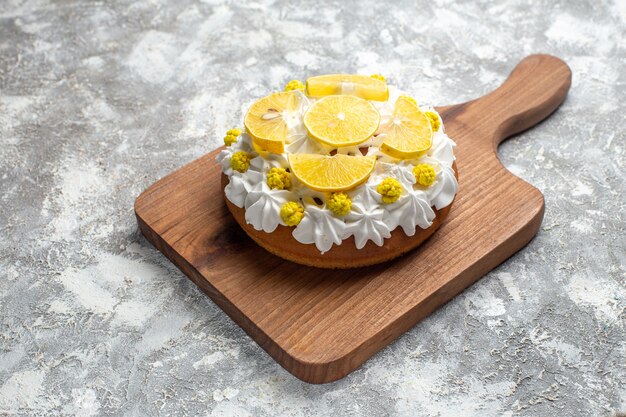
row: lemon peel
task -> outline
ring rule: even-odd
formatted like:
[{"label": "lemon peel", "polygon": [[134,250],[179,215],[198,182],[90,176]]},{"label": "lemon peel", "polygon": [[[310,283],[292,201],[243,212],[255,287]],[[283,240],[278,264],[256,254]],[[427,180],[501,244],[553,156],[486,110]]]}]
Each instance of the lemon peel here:
[{"label": "lemon peel", "polygon": [[386,82],[386,79],[383,75],[379,74],[373,74],[369,76],[372,78],[375,79],[385,82]]},{"label": "lemon peel", "polygon": [[232,155],[230,164],[232,169],[237,171],[243,173],[247,171],[250,165],[250,160],[252,159],[250,154],[244,151],[239,151]]},{"label": "lemon peel", "polygon": [[389,100],[389,89],[386,82],[376,77],[371,77],[366,75],[350,74],[330,74],[328,75],[315,76],[309,77],[306,81],[306,87],[307,95],[311,97],[319,98],[331,95],[339,95],[344,94],[355,95],[366,100],[385,101]]},{"label": "lemon peel", "polygon": [[280,189],[278,190],[289,189],[291,186],[291,179],[290,174],[285,169],[277,167],[269,169],[267,176],[267,182],[268,186],[272,189]]},{"label": "lemon peel", "polygon": [[439,117],[436,112],[430,111],[423,112],[429,120],[433,132],[437,132],[439,130],[441,123]]},{"label": "lemon peel", "polygon": [[340,192],[331,193],[327,200],[327,206],[331,211],[331,212],[337,216],[344,216],[350,212],[351,208],[352,201],[346,193]]},{"label": "lemon peel", "polygon": [[395,178],[387,177],[377,186],[376,191],[381,194],[383,203],[388,204],[394,203],[400,198],[402,191],[402,186]]},{"label": "lemon peel", "polygon": [[280,211],[280,215],[283,221],[289,226],[295,226],[299,224],[304,216],[304,209],[302,205],[294,201],[290,201],[283,204]]},{"label": "lemon peel", "polygon": [[300,81],[295,79],[290,81],[285,85],[284,91],[292,91],[296,90],[303,91],[305,90],[305,85]]},{"label": "lemon peel", "polygon": [[422,186],[427,187],[431,186],[435,182],[436,176],[435,170],[433,166],[427,163],[423,163],[415,166],[412,171],[416,179],[416,183]]}]

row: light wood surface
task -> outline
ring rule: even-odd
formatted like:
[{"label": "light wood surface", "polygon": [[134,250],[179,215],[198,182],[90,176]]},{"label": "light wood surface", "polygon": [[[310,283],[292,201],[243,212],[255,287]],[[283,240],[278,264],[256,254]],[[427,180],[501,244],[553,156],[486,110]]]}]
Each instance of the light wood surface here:
[{"label": "light wood surface", "polygon": [[236,223],[223,202],[220,167],[214,160],[219,150],[215,150],[158,181],[138,197],[134,207],[140,228],[149,241],[169,258],[204,291],[267,352],[289,372],[307,382],[322,383],[341,378],[359,366],[368,358],[527,244],[538,231],[544,212],[544,198],[537,189],[507,171],[497,159],[497,146],[503,139],[531,127],[552,113],[565,98],[571,82],[571,72],[564,62],[549,55],[534,55],[522,60],[500,88],[482,98],[462,104],[440,108],[448,134],[457,142],[456,154],[460,186],[454,205],[447,219],[435,234],[416,250],[387,263],[359,269],[325,270],[297,265],[272,255],[253,242]]}]

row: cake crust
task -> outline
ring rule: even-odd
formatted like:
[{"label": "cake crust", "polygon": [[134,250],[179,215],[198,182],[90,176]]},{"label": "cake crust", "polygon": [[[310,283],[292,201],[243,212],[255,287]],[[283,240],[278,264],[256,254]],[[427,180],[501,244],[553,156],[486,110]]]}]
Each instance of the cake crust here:
[{"label": "cake crust", "polygon": [[[438,210],[433,207],[436,216],[431,226],[426,229],[417,228],[414,236],[407,236],[400,226],[391,232],[391,237],[384,240],[383,246],[377,246],[373,241],[368,241],[362,249],[357,249],[355,244],[354,235],[347,238],[339,245],[333,245],[331,249],[323,254],[312,244],[303,244],[297,241],[292,235],[293,227],[279,225],[275,231],[270,233],[255,229],[245,221],[245,209],[237,207],[224,196],[226,205],[236,221],[248,235],[259,245],[271,253],[284,259],[303,265],[328,269],[345,269],[369,266],[392,260],[418,247],[438,229],[447,217],[454,201],[447,206]],[[222,193],[229,180],[227,176],[222,173]],[[458,181],[458,174],[455,162],[452,167]]]}]

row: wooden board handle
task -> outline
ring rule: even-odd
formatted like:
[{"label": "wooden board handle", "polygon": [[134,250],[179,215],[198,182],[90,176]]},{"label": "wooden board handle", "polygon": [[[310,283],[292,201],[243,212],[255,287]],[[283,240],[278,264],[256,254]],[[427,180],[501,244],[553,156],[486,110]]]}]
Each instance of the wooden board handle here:
[{"label": "wooden board handle", "polygon": [[563,102],[571,84],[571,70],[562,60],[550,55],[539,54],[528,56],[517,65],[503,84],[492,92],[478,99],[456,106],[442,109],[444,114],[444,119],[453,117],[462,121],[465,129],[479,132],[481,137],[485,138],[486,142],[495,149],[499,143],[508,137],[534,126],[552,113]]}]

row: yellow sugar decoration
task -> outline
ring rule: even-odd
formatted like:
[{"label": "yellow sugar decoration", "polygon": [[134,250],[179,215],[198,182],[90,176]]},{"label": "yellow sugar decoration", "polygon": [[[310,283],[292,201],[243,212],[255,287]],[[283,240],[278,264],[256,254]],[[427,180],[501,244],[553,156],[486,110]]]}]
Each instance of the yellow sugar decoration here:
[{"label": "yellow sugar decoration", "polygon": [[377,193],[381,194],[383,203],[388,204],[394,203],[400,198],[402,191],[402,187],[400,183],[394,178],[388,177],[383,180],[377,187]]},{"label": "yellow sugar decoration", "polygon": [[297,90],[304,91],[305,87],[305,86],[301,81],[297,80],[292,80],[286,84],[284,90],[285,91],[292,91]]},{"label": "yellow sugar decoration", "polygon": [[283,204],[281,208],[280,213],[282,220],[289,226],[295,226],[299,224],[304,216],[304,209],[302,205],[295,201],[291,201]]},{"label": "yellow sugar decoration", "polygon": [[244,151],[240,151],[233,154],[231,158],[231,163],[230,161],[231,168],[239,172],[243,173],[247,171],[250,165],[251,155]]},{"label": "yellow sugar decoration", "polygon": [[342,192],[335,192],[331,193],[327,200],[327,206],[331,211],[331,212],[337,216],[344,216],[350,212],[351,208],[352,201],[346,193]]},{"label": "yellow sugar decoration", "polygon": [[267,175],[267,183],[270,188],[279,190],[288,189],[291,187],[291,179],[290,174],[284,168],[275,167],[270,169]]},{"label": "yellow sugar decoration", "polygon": [[415,166],[412,171],[416,179],[416,183],[422,186],[427,187],[431,186],[435,182],[436,176],[435,170],[433,166],[429,164],[423,163]]},{"label": "yellow sugar decoration", "polygon": [[372,78],[375,79],[385,82],[386,82],[386,79],[383,75],[379,74],[373,74],[369,76]]},{"label": "yellow sugar decoration", "polygon": [[226,146],[230,146],[234,143],[236,142],[238,136],[239,137],[242,133],[241,129],[236,128],[232,128],[234,129],[231,129],[226,132],[226,136],[224,138],[224,142]]},{"label": "yellow sugar decoration", "polygon": [[419,108],[419,107],[415,99],[412,97],[404,95],[402,95],[398,97],[401,98],[402,98],[410,102]]},{"label": "yellow sugar decoration", "polygon": [[436,112],[430,111],[426,111],[425,114],[429,120],[433,132],[437,132],[439,130],[441,123],[439,117]]}]

